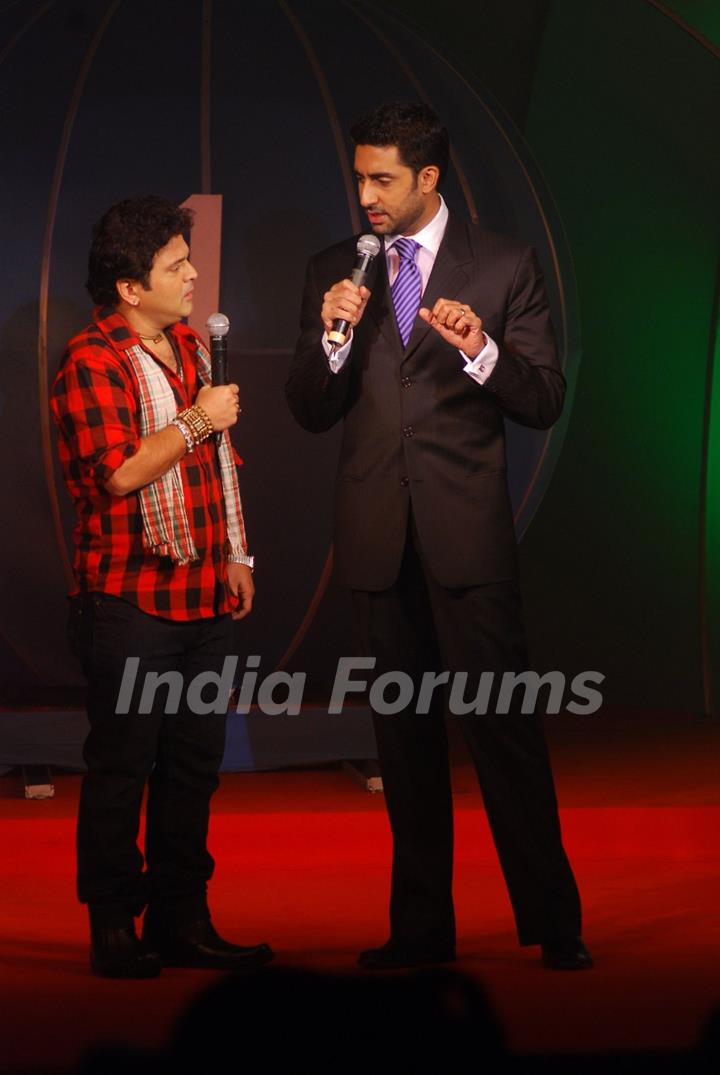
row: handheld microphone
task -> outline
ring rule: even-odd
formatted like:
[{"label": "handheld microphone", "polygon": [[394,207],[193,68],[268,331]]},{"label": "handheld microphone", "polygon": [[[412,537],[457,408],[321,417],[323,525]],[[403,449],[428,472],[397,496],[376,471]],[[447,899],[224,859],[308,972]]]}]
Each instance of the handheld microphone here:
[{"label": "handheld microphone", "polygon": [[[228,384],[227,353],[226,337],[229,331],[229,319],[223,313],[213,313],[207,319],[206,326],[210,341],[211,363],[211,380],[213,386]],[[222,440],[222,432],[216,434],[216,444]]]},{"label": "handheld microphone", "polygon": [[227,365],[227,352],[226,337],[229,331],[229,321],[226,315],[219,313],[213,313],[207,319],[206,326],[210,340],[211,360],[211,377],[213,386],[228,384]]},{"label": "handheld microphone", "polygon": [[[351,275],[352,282],[359,287],[365,285],[371,267],[380,250],[381,244],[377,236],[373,234],[366,234],[359,238],[357,244],[357,259]],[[345,344],[350,327],[350,322],[345,319],[338,318],[333,321],[332,330],[327,334],[333,352]]]}]

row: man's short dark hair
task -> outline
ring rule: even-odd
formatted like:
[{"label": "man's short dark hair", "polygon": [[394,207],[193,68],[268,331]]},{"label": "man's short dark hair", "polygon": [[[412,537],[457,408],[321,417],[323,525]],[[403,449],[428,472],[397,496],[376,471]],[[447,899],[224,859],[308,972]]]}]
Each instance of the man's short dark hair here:
[{"label": "man's short dark hair", "polygon": [[390,102],[378,106],[369,114],[354,124],[351,129],[351,135],[356,145],[387,146],[397,146],[401,162],[415,171],[416,175],[424,166],[435,165],[439,168],[441,182],[446,173],[449,157],[449,141],[448,132],[432,109],[421,102]]},{"label": "man's short dark hair", "polygon": [[155,256],[174,236],[189,233],[193,222],[193,210],[181,208],[162,196],[149,195],[124,200],[112,206],[94,226],[88,265],[88,277],[86,286],[94,303],[101,306],[116,306],[119,298],[115,283],[122,278],[137,281],[144,287],[148,287],[150,274]]}]

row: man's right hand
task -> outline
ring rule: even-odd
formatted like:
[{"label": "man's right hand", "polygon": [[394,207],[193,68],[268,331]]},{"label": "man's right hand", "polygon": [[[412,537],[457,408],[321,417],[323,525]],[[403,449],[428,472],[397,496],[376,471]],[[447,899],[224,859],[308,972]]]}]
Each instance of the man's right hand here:
[{"label": "man's right hand", "polygon": [[345,279],[335,284],[325,295],[321,312],[321,316],[326,332],[332,331],[333,322],[338,319],[345,320],[353,327],[360,322],[371,293],[365,286],[357,287],[350,279]]},{"label": "man's right hand", "polygon": [[239,395],[239,387],[235,384],[213,386],[205,386],[200,389],[196,398],[195,403],[204,409],[212,423],[214,430],[220,432],[236,423],[240,412]]}]

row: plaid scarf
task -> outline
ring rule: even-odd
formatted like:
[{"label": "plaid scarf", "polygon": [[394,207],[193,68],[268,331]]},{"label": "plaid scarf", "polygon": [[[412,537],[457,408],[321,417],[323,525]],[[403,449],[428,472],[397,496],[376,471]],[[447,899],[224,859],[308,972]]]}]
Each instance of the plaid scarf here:
[{"label": "plaid scarf", "polygon": [[[144,528],[143,540],[146,548],[157,556],[170,556],[176,564],[186,564],[199,558],[192,536],[185,508],[180,466],[177,462],[162,476],[138,490]],[[126,352],[132,364],[139,385],[140,423],[140,436],[147,436],[167,427],[177,415],[176,399],[167,378],[158,364],[141,346],[135,345]],[[219,465],[224,498],[228,540],[232,555],[246,554],[246,542],[239,487],[229,432],[224,430],[218,449]],[[198,341],[196,354],[199,379],[203,385],[211,383],[210,355]]]}]

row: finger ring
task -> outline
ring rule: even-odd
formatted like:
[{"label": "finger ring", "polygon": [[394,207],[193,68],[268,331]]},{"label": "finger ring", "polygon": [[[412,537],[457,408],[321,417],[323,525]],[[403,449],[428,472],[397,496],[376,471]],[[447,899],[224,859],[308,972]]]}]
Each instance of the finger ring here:
[{"label": "finger ring", "polygon": [[465,315],[466,311],[464,307],[461,307],[460,310],[460,315],[463,316]]}]

